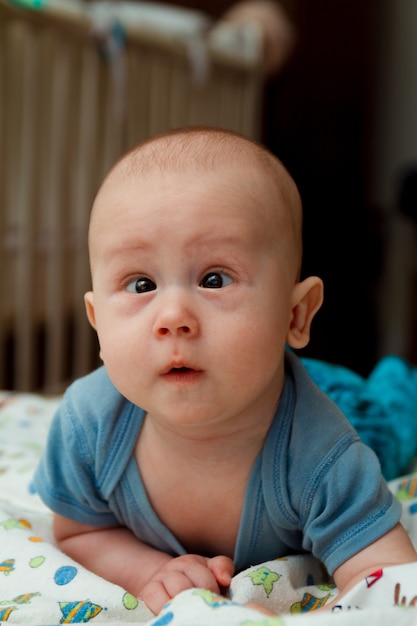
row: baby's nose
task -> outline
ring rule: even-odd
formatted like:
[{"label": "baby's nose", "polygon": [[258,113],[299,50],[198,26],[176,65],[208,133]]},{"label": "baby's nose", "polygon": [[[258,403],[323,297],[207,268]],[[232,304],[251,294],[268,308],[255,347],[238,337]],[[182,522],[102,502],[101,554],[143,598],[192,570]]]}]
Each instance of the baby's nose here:
[{"label": "baby's nose", "polygon": [[182,335],[193,334],[192,327],[187,325],[179,326],[165,325],[167,326],[160,326],[155,329],[157,335],[161,336],[169,334],[175,334]]},{"label": "baby's nose", "polygon": [[155,320],[153,331],[156,336],[161,337],[166,335],[187,336],[193,337],[197,335],[199,331],[199,325],[195,314],[191,311],[191,307],[182,302],[180,298],[174,298],[169,301],[165,300]]}]

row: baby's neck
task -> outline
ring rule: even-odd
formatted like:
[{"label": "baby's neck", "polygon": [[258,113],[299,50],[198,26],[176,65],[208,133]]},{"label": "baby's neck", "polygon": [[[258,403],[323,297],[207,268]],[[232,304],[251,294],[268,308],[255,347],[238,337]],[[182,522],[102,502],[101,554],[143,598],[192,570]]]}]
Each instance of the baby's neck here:
[{"label": "baby's neck", "polygon": [[181,427],[170,428],[162,426],[148,415],[145,418],[138,442],[137,449],[140,458],[142,450],[155,456],[158,463],[163,459],[175,464],[170,467],[178,467],[184,464],[187,468],[193,467],[196,471],[199,467],[204,471],[211,468],[218,468],[236,464],[241,459],[255,459],[259,453],[261,449],[273,418],[273,414],[263,421],[259,420],[250,427],[237,427],[232,430],[216,428],[214,432],[210,429]]},{"label": "baby's neck", "polygon": [[247,484],[257,457],[261,450],[268,430],[267,425],[247,432],[236,432],[227,436],[187,437],[178,433],[162,432],[155,428],[151,419],[146,419],[137,444],[136,457],[142,479],[150,501],[158,517],[170,529],[187,551],[207,555],[226,554],[233,559]]}]

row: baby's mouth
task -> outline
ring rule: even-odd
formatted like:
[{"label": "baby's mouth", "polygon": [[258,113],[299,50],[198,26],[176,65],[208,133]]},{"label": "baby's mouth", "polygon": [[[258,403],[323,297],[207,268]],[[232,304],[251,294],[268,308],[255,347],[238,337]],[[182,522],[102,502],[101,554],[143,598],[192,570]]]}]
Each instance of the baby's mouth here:
[{"label": "baby's mouth", "polygon": [[165,372],[164,377],[166,380],[170,380],[174,382],[192,382],[200,378],[202,374],[202,370],[195,369],[184,365],[180,366],[174,366]]}]

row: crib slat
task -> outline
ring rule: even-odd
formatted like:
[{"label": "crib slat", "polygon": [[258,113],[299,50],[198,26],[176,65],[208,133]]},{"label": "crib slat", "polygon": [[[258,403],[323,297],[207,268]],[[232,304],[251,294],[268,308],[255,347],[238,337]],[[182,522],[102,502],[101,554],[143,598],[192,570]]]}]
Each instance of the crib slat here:
[{"label": "crib slat", "polygon": [[97,350],[96,344],[92,342],[92,331],[87,322],[82,294],[91,288],[88,267],[87,232],[92,199],[103,173],[96,167],[92,170],[92,164],[96,163],[96,150],[99,132],[96,113],[99,105],[98,60],[96,51],[91,42],[85,46],[81,52],[79,107],[78,113],[79,123],[77,143],[74,153],[74,161],[77,165],[77,177],[72,179],[74,198],[74,214],[72,246],[71,256],[74,260],[74,330],[73,353],[73,370],[70,374],[74,379],[88,373],[90,363],[94,363],[93,349]]},{"label": "crib slat", "polygon": [[22,73],[22,91],[21,100],[22,104],[20,134],[16,139],[20,144],[21,159],[17,184],[15,211],[18,236],[17,248],[15,284],[16,320],[16,351],[15,374],[18,386],[23,389],[30,389],[34,383],[33,377],[34,361],[34,339],[33,335],[35,286],[33,272],[34,268],[36,237],[36,214],[33,200],[35,196],[34,189],[35,184],[34,177],[36,172],[35,157],[36,144],[38,140],[36,123],[38,102],[37,93],[37,72],[38,62],[36,45],[34,46],[33,36],[31,32],[21,33]]}]

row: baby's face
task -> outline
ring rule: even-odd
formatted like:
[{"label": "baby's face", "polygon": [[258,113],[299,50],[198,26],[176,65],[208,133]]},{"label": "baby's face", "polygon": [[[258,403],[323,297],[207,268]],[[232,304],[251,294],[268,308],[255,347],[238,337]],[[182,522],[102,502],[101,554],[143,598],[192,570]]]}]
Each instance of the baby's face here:
[{"label": "baby's face", "polygon": [[203,175],[151,172],[139,181],[135,176],[105,184],[96,202],[90,238],[93,282],[93,292],[86,295],[88,315],[98,333],[102,358],[112,381],[122,394],[158,419],[177,423],[218,427],[227,421],[252,417],[256,411],[271,411],[277,402],[283,376],[283,352],[291,316],[291,298],[296,278],[287,223],[264,189],[266,183],[257,171],[240,167],[226,172],[208,172]]}]

